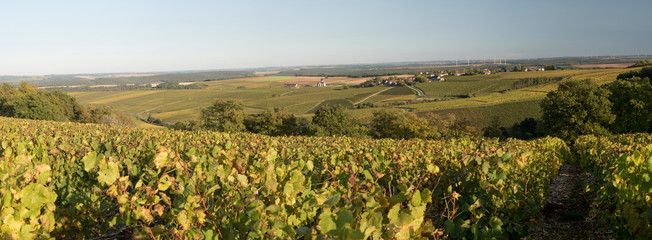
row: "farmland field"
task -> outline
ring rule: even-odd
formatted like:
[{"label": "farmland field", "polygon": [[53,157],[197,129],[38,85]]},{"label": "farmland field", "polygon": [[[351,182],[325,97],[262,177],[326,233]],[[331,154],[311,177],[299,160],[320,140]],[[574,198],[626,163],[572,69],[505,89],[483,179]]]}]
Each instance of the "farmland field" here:
[{"label": "farmland field", "polygon": [[[504,117],[501,123],[510,124],[526,117],[534,117],[538,107],[531,103],[543,99],[548,91],[556,90],[557,82],[517,89],[511,89],[513,84],[521,79],[536,78],[547,78],[578,79],[592,78],[602,84],[614,81],[618,74],[631,69],[586,69],[576,70],[502,73],[491,75],[459,76],[448,76],[444,82],[419,83],[414,86],[426,93],[422,99],[434,99],[438,101],[419,101],[413,90],[403,87],[396,87],[392,89],[382,86],[363,88],[350,87],[346,88],[340,87],[346,85],[352,86],[371,78],[330,77],[325,79],[329,87],[305,87],[305,85],[315,85],[322,77],[286,76],[263,76],[207,82],[207,87],[202,89],[168,90],[91,91],[87,92],[69,92],[84,104],[113,106],[118,110],[134,117],[145,114],[149,114],[168,123],[193,119],[198,116],[200,108],[207,106],[216,98],[235,99],[243,102],[248,113],[257,113],[264,110],[283,109],[298,116],[310,117],[319,106],[336,104],[350,108],[363,103],[375,104],[380,106],[372,109],[350,109],[351,114],[361,119],[368,118],[375,108],[398,108],[415,112],[436,112],[445,110],[446,114],[467,112],[468,117],[476,110],[459,110],[463,109],[484,109],[480,123],[489,122],[485,119],[501,114],[498,106],[528,102],[520,105],[534,107],[530,109],[517,108],[523,111],[512,111],[508,117]],[[283,86],[289,83],[299,84],[301,88],[288,88]],[[405,102],[410,104],[397,106],[391,104]]]}]

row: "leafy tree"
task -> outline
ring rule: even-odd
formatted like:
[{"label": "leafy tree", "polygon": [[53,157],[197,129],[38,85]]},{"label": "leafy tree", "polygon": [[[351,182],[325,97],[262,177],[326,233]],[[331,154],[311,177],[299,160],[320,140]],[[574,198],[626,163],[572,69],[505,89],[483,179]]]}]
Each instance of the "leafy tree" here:
[{"label": "leafy tree", "polygon": [[196,130],[200,130],[200,123],[196,120],[192,120],[188,121],[184,121],[182,122],[180,121],[175,123],[167,126],[168,128],[176,130],[185,130],[189,131]]},{"label": "leafy tree", "polygon": [[629,68],[633,68],[637,67],[648,66],[652,65],[652,60],[643,60],[639,61],[633,65],[628,67]]},{"label": "leafy tree", "polygon": [[0,88],[0,115],[10,117],[34,119],[62,121],[72,121],[81,122],[85,112],[85,108],[77,102],[75,98],[57,90],[53,91],[40,90],[35,86],[22,81],[18,89],[6,83]]},{"label": "leafy tree", "polygon": [[513,125],[513,126],[508,129],[503,129],[506,136],[514,138],[526,140],[545,136],[544,135],[541,129],[541,125],[536,119],[532,118],[527,118],[522,121]]},{"label": "leafy tree", "polygon": [[367,135],[367,129],[359,124],[345,112],[345,108],[339,104],[335,106],[323,106],[315,112],[315,114],[312,120],[312,124],[309,128],[312,135],[321,136],[343,136],[362,137]]},{"label": "leafy tree", "polygon": [[617,77],[618,80],[623,80],[632,78],[636,77],[643,78],[641,79],[647,78],[650,82],[652,85],[652,67],[646,67],[644,68],[643,68],[639,71],[632,71],[625,73],[619,74]]},{"label": "leafy tree", "polygon": [[614,122],[611,126],[611,130],[616,133],[645,132],[652,132],[652,85],[649,78],[632,77],[632,78],[618,80],[607,87],[611,92],[609,99],[613,103],[612,112],[617,116]]},{"label": "leafy tree", "polygon": [[299,134],[301,125],[299,118],[292,114],[282,110],[276,110],[273,112],[265,112],[260,114],[247,116],[244,121],[247,131],[257,133],[273,136],[278,136],[285,135],[283,136],[297,135]]},{"label": "leafy tree", "polygon": [[244,108],[243,104],[232,100],[224,101],[226,100],[217,99],[211,106],[201,109],[200,118],[201,126],[207,130],[225,132],[237,132],[245,130],[244,121]]},{"label": "leafy tree", "polygon": [[79,122],[88,123],[95,123],[112,125],[127,126],[132,126],[133,124],[130,118],[109,106],[90,106],[84,110],[84,112],[78,117],[80,118]]},{"label": "leafy tree", "polygon": [[423,83],[425,83],[429,81],[430,80],[426,77],[422,75],[416,75],[415,78],[414,82]]},{"label": "leafy tree", "polygon": [[58,106],[51,102],[42,94],[22,94],[15,98],[13,104],[14,111],[12,117],[43,120],[65,121],[69,121]]},{"label": "leafy tree", "polygon": [[546,98],[542,101],[541,105],[543,113],[542,117],[544,128],[550,135],[556,136],[571,142],[580,135],[591,134],[601,135],[609,133],[605,127],[612,123],[616,117],[610,111],[612,105],[608,98],[610,92],[606,89],[600,88],[593,80],[588,79],[579,81],[571,81],[560,84],[557,90],[547,94]]},{"label": "leafy tree", "polygon": [[504,139],[505,137],[504,132],[504,128],[501,128],[500,124],[499,117],[495,116],[492,120],[489,125],[484,128],[483,129],[483,135],[484,137],[493,138],[497,138]]},{"label": "leafy tree", "polygon": [[427,119],[419,117],[413,113],[409,113],[393,111],[383,109],[374,113],[372,128],[376,138],[382,138],[407,139],[413,138],[430,139],[440,138],[442,135],[435,126],[432,126]]}]

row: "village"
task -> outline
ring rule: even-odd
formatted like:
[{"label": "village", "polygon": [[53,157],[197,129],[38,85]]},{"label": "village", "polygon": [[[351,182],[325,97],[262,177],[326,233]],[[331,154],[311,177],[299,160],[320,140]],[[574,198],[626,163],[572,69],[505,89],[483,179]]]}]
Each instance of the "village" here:
[{"label": "village", "polygon": [[[553,66],[548,66],[544,67],[536,66],[523,67],[517,65],[512,68],[500,68],[493,70],[488,69],[472,68],[460,70],[445,70],[429,72],[420,72],[412,76],[387,76],[383,77],[379,76],[373,79],[371,79],[360,84],[356,87],[371,87],[380,85],[391,86],[411,86],[417,83],[434,82],[444,82],[446,76],[459,76],[482,75],[489,75],[494,74],[497,72],[525,72],[534,71],[557,70],[561,70],[560,68],[556,68]],[[302,86],[302,85],[295,83],[287,83],[283,86],[289,88],[312,87],[337,87],[341,85],[332,85],[325,83],[328,77],[324,77],[314,85],[307,84]]]}]

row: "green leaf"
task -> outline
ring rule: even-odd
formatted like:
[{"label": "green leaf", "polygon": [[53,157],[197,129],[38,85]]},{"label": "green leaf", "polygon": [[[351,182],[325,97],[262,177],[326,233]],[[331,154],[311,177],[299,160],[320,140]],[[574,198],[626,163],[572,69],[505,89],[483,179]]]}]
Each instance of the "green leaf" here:
[{"label": "green leaf", "polygon": [[248,188],[248,180],[246,176],[241,174],[238,174],[236,177],[238,181],[242,186],[246,188],[247,186]]},{"label": "green leaf", "polygon": [[510,152],[505,153],[502,157],[502,161],[505,162],[511,160],[512,156],[512,153]]},{"label": "green leaf", "polygon": [[336,222],[337,228],[342,228],[346,225],[344,224],[352,224],[353,220],[353,218],[352,214],[349,210],[343,209],[337,213],[337,224]]},{"label": "green leaf", "polygon": [[328,198],[323,204],[331,207],[335,206],[339,201],[340,197],[339,193]]},{"label": "green leaf", "polygon": [[431,163],[427,165],[427,170],[432,173],[436,173],[435,174],[439,172],[440,170],[438,166],[434,164]]},{"label": "green leaf", "polygon": [[91,152],[82,158],[82,162],[84,163],[84,169],[87,173],[88,172],[94,168],[99,164],[99,160],[97,158],[97,153],[95,152]]},{"label": "green leaf", "polygon": [[416,190],[413,194],[412,198],[410,202],[411,205],[415,207],[420,206],[421,204],[421,192],[418,190]]},{"label": "green leaf", "polygon": [[26,187],[21,190],[22,199],[22,205],[28,209],[33,210],[38,210],[47,203],[51,202],[53,203],[56,199],[56,195],[54,192],[50,192],[47,188],[41,185],[35,183],[31,183]]},{"label": "green leaf", "polygon": [[321,232],[325,234],[329,234],[329,232],[334,231],[338,228],[334,220],[330,211],[331,210],[326,210],[320,214],[319,219],[319,225]]},{"label": "green leaf", "polygon": [[399,204],[395,204],[390,210],[387,215],[390,220],[390,223],[392,223],[396,225],[399,225],[397,224],[399,221],[399,216],[400,206]]},{"label": "green leaf", "polygon": [[216,234],[215,234],[214,230],[210,229],[203,231],[203,239],[211,240],[215,240],[219,239],[219,236]]},{"label": "green leaf", "polygon": [[172,179],[170,176],[166,174],[167,175],[162,176],[159,182],[158,186],[158,190],[162,191],[166,191],[172,184]]},{"label": "green leaf", "polygon": [[168,166],[170,163],[168,157],[168,152],[163,148],[159,150],[159,151],[156,155],[154,160],[153,161],[154,164],[157,169]]},{"label": "green leaf", "polygon": [[314,168],[314,166],[313,161],[309,160],[306,162],[306,166],[308,170],[308,171],[312,171]]},{"label": "green leaf", "polygon": [[181,225],[184,230],[190,228],[190,221],[188,218],[187,212],[186,210],[182,210],[182,211],[178,213],[177,218],[178,223]]},{"label": "green leaf", "polygon": [[98,181],[104,183],[108,185],[111,185],[116,179],[120,177],[118,165],[116,163],[112,162],[108,162],[107,164],[101,164],[100,166],[100,170],[98,173]]},{"label": "green leaf", "polygon": [[489,163],[485,161],[482,165],[482,172],[485,174],[487,174],[489,170],[490,165],[489,164]]}]

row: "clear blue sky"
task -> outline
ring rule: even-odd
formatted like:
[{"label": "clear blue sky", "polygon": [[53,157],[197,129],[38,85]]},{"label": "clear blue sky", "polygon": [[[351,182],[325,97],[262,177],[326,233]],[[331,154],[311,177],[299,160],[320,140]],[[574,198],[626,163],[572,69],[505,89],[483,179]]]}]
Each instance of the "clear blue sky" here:
[{"label": "clear blue sky", "polygon": [[32,1],[0,1],[0,75],[162,71],[304,65],[367,63],[432,60],[478,59],[495,57],[518,58],[652,53],[652,0],[631,0],[500,1],[433,1],[402,0],[390,1],[341,1],[337,0],[263,1],[240,0],[220,1],[121,1]]}]

